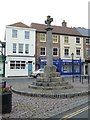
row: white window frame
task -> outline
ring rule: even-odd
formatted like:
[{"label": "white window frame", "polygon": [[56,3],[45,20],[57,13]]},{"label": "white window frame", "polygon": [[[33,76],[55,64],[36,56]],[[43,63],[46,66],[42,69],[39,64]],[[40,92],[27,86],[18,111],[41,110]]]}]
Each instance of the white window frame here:
[{"label": "white window frame", "polygon": [[80,37],[76,37],[76,44],[80,44]]},{"label": "white window frame", "polygon": [[[80,56],[81,54],[81,48],[76,48],[76,56]],[[78,50],[78,51],[77,52],[77,50]],[[79,53],[79,54],[78,55],[78,53]]]},{"label": "white window frame", "polygon": [[[68,47],[64,47],[64,51],[64,56],[67,57],[69,56],[70,48]],[[67,49],[69,51],[65,51]],[[68,54],[65,53],[66,52],[68,52]]]},{"label": "white window frame", "polygon": [[[53,47],[53,57],[54,56],[58,56],[58,49],[57,47]],[[54,49],[57,49],[57,51],[54,51]],[[56,55],[54,53],[57,53]]]},{"label": "white window frame", "polygon": [[12,30],[12,38],[17,38],[17,32],[19,31],[15,30]]},{"label": "white window frame", "polygon": [[46,42],[46,33],[40,33],[40,42]]},{"label": "white window frame", "polygon": [[30,32],[29,31],[25,31],[25,39],[29,39],[30,37]]},{"label": "white window frame", "polygon": [[69,37],[68,36],[64,36],[64,44],[68,44],[69,42]]},{"label": "white window frame", "polygon": [[29,54],[29,44],[25,44],[25,54]]},{"label": "white window frame", "polygon": [[58,35],[54,34],[52,34],[52,37],[53,43],[58,43]]},{"label": "white window frame", "polygon": [[23,44],[21,43],[19,43],[18,49],[18,53],[23,53]]},{"label": "white window frame", "polygon": [[14,53],[18,52],[16,51],[17,49],[17,44],[15,43],[13,43],[13,53]]},{"label": "white window frame", "polygon": [[[46,47],[42,47],[44,46],[40,47],[40,51],[40,56],[46,56],[46,49]],[[42,52],[41,49],[44,48],[45,50],[45,51]],[[45,54],[41,54],[42,53],[44,53],[45,53]]]},{"label": "white window frame", "polygon": [[89,55],[90,51],[90,48],[86,48],[86,57],[89,58],[90,57],[90,53]]},{"label": "white window frame", "polygon": [[10,61],[10,69],[15,69],[15,61]]},{"label": "white window frame", "polygon": [[90,45],[90,38],[86,38],[86,45]]},{"label": "white window frame", "polygon": [[10,69],[13,69],[11,70],[16,69],[25,69],[26,67],[26,62],[24,61],[10,61]]}]

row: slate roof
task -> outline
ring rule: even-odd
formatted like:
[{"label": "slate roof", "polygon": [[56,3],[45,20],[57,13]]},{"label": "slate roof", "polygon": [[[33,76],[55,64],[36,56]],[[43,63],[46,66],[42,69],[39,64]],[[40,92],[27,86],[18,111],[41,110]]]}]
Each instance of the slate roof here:
[{"label": "slate roof", "polygon": [[[52,33],[55,33],[65,35],[78,36],[82,36],[75,28],[65,27],[52,25],[53,31],[52,29]],[[31,27],[35,29],[36,29],[37,32],[46,32],[45,28],[48,27],[44,24],[35,23],[31,23]]]},{"label": "slate roof", "polygon": [[31,27],[21,22],[16,22],[18,23],[11,24],[7,26],[12,26],[25,28],[31,28]]},{"label": "slate roof", "polygon": [[77,30],[77,31],[84,36],[89,37],[90,37],[90,29],[88,29],[79,27],[75,29]]}]

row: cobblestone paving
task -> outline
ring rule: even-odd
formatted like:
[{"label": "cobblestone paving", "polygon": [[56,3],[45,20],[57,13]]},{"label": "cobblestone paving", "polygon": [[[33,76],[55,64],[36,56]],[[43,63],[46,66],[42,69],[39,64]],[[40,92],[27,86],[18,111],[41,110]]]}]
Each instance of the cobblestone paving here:
[{"label": "cobblestone paving", "polygon": [[20,95],[13,93],[12,98],[12,112],[8,114],[3,114],[2,117],[5,118],[32,118],[36,116],[37,119],[37,116],[42,117],[43,117],[45,113],[49,113],[58,109],[63,109],[64,111],[64,108],[69,106],[70,105],[74,103],[77,104],[77,102],[88,99],[89,98],[85,96],[81,97],[73,98],[62,99],[60,98],[56,99],[58,98],[55,99],[47,98],[33,97]]}]

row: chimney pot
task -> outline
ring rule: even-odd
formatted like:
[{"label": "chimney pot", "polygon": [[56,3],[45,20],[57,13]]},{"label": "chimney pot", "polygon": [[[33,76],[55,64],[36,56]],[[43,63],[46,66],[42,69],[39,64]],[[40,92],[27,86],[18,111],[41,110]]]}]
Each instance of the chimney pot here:
[{"label": "chimney pot", "polygon": [[66,20],[63,20],[62,25],[62,27],[67,27],[67,22],[64,21]]}]

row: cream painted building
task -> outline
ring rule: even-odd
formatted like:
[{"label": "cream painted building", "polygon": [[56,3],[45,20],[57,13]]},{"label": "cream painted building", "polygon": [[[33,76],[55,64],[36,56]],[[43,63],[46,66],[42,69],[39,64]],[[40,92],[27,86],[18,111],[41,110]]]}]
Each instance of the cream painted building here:
[{"label": "cream painted building", "polygon": [[73,36],[60,35],[60,46],[61,58],[64,59],[72,59],[72,58],[71,54],[74,53],[74,55],[73,59],[75,59],[76,60],[81,58],[83,62],[84,58],[83,51],[83,37]]}]

